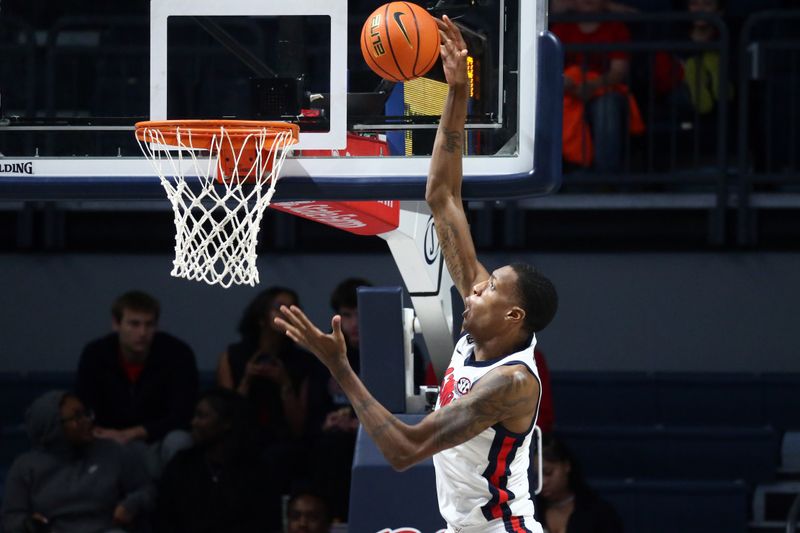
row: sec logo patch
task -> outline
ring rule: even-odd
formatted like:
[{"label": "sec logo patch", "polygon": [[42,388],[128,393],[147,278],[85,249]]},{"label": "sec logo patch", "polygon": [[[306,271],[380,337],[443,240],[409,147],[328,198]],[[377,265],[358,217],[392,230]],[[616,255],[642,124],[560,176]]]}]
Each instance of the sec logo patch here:
[{"label": "sec logo patch", "polygon": [[463,377],[458,380],[456,387],[458,391],[462,396],[466,394],[470,391],[471,387],[471,382],[467,377]]}]

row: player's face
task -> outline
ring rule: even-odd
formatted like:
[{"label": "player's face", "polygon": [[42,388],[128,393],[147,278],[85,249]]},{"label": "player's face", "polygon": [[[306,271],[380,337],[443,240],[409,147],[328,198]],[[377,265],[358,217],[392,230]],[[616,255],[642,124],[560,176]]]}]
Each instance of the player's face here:
[{"label": "player's face", "polygon": [[552,461],[544,460],[542,467],[542,487],[541,496],[549,501],[559,501],[569,496],[570,492],[569,483],[570,463],[567,461]]},{"label": "player's face", "polygon": [[119,340],[123,355],[127,358],[134,359],[142,359],[148,354],[156,331],[157,321],[155,314],[147,312],[139,311],[128,309],[123,309],[120,321],[113,320],[113,329],[119,334]]},{"label": "player's face", "polygon": [[507,320],[507,313],[518,306],[516,294],[517,275],[509,265],[493,271],[489,278],[473,287],[473,294],[466,298],[463,319],[463,328],[478,340],[485,339],[509,331],[510,324]]}]

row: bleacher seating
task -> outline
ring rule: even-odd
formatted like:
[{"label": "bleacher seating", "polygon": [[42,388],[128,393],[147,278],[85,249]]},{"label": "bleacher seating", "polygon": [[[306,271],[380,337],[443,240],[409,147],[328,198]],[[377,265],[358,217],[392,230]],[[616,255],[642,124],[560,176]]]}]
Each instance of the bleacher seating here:
[{"label": "bleacher seating", "polygon": [[700,374],[669,373],[654,376],[660,413],[660,424],[681,426],[729,426],[733,427],[752,426],[756,427],[767,425],[762,398],[763,383],[758,378],[749,375],[739,374],[705,376]]},{"label": "bleacher seating", "polygon": [[580,459],[584,472],[601,494],[617,507],[628,531],[745,531],[751,518],[749,500],[754,491],[773,484],[780,464],[780,440],[784,431],[800,428],[800,378],[797,374],[625,372],[551,372],[551,381],[558,430]]},{"label": "bleacher seating", "polygon": [[654,425],[704,427],[758,427],[771,426],[779,430],[800,428],[800,399],[796,393],[800,388],[800,376],[793,374],[704,373],[700,374],[667,373],[591,372],[554,372],[552,376],[553,395],[558,425],[568,427],[619,425],[650,426]]},{"label": "bleacher seating", "polygon": [[603,498],[612,503],[624,520],[625,531],[655,533],[707,533],[711,532],[742,533],[747,530],[748,490],[746,484],[740,481],[647,481],[615,480],[594,482],[593,486]]},{"label": "bleacher seating", "polygon": [[553,372],[551,377],[553,400],[558,424],[569,426],[638,425],[654,424],[658,416],[656,398],[652,391],[650,375],[646,373],[625,372],[613,373],[576,372],[564,373]]},{"label": "bleacher seating", "polygon": [[571,447],[580,460],[586,475],[591,478],[614,478],[734,480],[739,479],[752,483],[771,481],[774,477],[779,455],[779,437],[772,428],[678,428],[621,426],[617,427],[563,429],[558,432]]}]

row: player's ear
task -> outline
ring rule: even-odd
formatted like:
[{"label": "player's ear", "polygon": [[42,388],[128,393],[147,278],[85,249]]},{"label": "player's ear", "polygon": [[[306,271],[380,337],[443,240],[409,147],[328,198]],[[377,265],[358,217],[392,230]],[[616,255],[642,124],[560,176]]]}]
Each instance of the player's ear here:
[{"label": "player's ear", "polygon": [[516,322],[522,323],[525,320],[526,314],[525,310],[518,306],[513,306],[506,312],[506,319]]}]

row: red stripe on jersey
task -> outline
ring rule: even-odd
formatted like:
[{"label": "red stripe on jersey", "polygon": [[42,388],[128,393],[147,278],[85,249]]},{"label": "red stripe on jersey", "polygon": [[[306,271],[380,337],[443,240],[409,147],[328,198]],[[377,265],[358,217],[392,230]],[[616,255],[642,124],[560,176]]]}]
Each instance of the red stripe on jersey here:
[{"label": "red stripe on jersey", "polygon": [[511,520],[512,528],[514,533],[525,533],[529,531],[524,525],[521,517],[512,517]]},{"label": "red stripe on jersey", "polygon": [[507,463],[507,457],[513,448],[516,441],[510,437],[504,437],[498,457],[496,467],[489,479],[491,484],[498,489],[498,496],[497,501],[490,510],[492,517],[499,518],[503,515],[501,506],[506,503],[509,499],[508,491],[504,487],[500,487],[500,478],[507,473],[508,466]]}]

